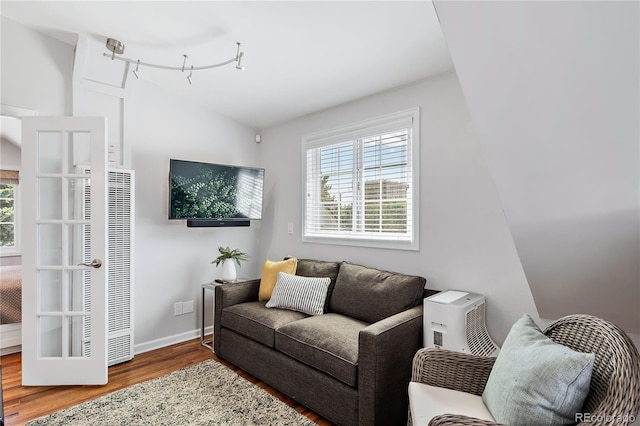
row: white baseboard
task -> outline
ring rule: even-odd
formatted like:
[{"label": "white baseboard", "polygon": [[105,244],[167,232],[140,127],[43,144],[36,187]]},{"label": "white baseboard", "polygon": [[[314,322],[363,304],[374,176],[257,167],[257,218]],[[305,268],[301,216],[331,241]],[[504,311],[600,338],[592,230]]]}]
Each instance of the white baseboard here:
[{"label": "white baseboard", "polygon": [[[200,337],[200,329],[196,329],[191,331],[181,333],[150,341],[137,344],[134,344],[134,355],[135,355],[161,348],[189,340]],[[205,335],[209,335],[213,333],[213,326],[205,327]]]},{"label": "white baseboard", "polygon": [[[0,353],[4,354],[16,352],[20,350],[21,340],[21,323],[14,323],[12,324],[4,324],[0,326]],[[13,351],[4,353],[5,349],[10,349]],[[18,350],[12,350],[16,347],[18,347]]]},{"label": "white baseboard", "polygon": [[[190,331],[134,345],[134,354],[139,354],[186,341],[200,337],[200,329]],[[0,349],[0,355],[5,355],[22,351],[21,350],[20,340],[20,330],[18,329],[14,336],[10,336],[9,333],[2,333],[2,346]],[[213,332],[213,326],[205,327],[205,335],[210,336]]]},{"label": "white baseboard", "polygon": [[4,347],[0,349],[0,356],[2,356],[14,353],[21,352],[21,345],[15,345],[17,346],[5,347],[7,348]]}]

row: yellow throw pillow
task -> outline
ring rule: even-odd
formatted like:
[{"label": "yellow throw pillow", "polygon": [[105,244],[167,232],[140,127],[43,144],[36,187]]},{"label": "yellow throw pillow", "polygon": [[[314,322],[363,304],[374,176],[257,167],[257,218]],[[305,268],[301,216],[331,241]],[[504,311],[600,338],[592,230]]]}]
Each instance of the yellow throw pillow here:
[{"label": "yellow throw pillow", "polygon": [[277,262],[266,260],[263,266],[260,285],[259,288],[259,300],[261,301],[270,300],[274,288],[277,280],[278,271],[293,275],[296,271],[297,265],[297,258],[291,258],[284,261]]}]

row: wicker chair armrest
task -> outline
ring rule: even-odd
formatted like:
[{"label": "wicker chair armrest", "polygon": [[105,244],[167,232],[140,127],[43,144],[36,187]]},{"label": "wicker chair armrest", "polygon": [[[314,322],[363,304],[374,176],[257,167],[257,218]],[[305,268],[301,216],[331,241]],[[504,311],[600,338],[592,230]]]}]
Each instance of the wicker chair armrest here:
[{"label": "wicker chair armrest", "polygon": [[478,395],[482,394],[496,358],[478,356],[450,351],[434,347],[419,350],[413,358],[412,381]]},{"label": "wicker chair armrest", "polygon": [[498,426],[502,424],[486,420],[479,419],[462,415],[448,414],[444,414],[435,417],[431,419],[428,425],[431,426],[451,426],[455,425],[474,426],[483,426],[494,425]]}]

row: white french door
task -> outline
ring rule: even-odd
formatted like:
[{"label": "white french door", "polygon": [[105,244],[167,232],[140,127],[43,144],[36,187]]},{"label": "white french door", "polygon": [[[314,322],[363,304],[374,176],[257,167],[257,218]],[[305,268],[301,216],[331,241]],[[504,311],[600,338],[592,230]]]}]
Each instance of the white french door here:
[{"label": "white french door", "polygon": [[[23,282],[22,323],[22,385],[56,385],[107,384],[107,292],[105,276],[107,271],[106,202],[106,168],[107,162],[106,119],[102,117],[24,117],[22,121],[22,163],[21,186],[23,205],[23,234],[22,278]],[[89,207],[83,200],[87,189],[91,194]]]}]

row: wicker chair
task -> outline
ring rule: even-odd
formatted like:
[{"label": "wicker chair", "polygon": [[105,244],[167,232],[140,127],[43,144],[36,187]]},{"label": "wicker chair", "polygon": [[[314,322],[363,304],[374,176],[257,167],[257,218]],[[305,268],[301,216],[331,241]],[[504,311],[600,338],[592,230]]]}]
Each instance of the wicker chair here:
[{"label": "wicker chair", "polygon": [[[625,333],[612,323],[599,318],[587,315],[570,315],[553,322],[544,330],[544,334],[556,342],[564,345],[576,351],[595,354],[590,390],[583,408],[583,413],[590,413],[590,420],[579,425],[625,425],[638,414],[640,406],[640,356],[637,349]],[[412,381],[478,395],[482,394],[494,362],[494,358],[482,357],[459,353],[436,348],[426,348],[417,352],[413,360]],[[430,426],[447,425],[489,425],[495,423],[451,413],[434,417],[429,423]]]}]

